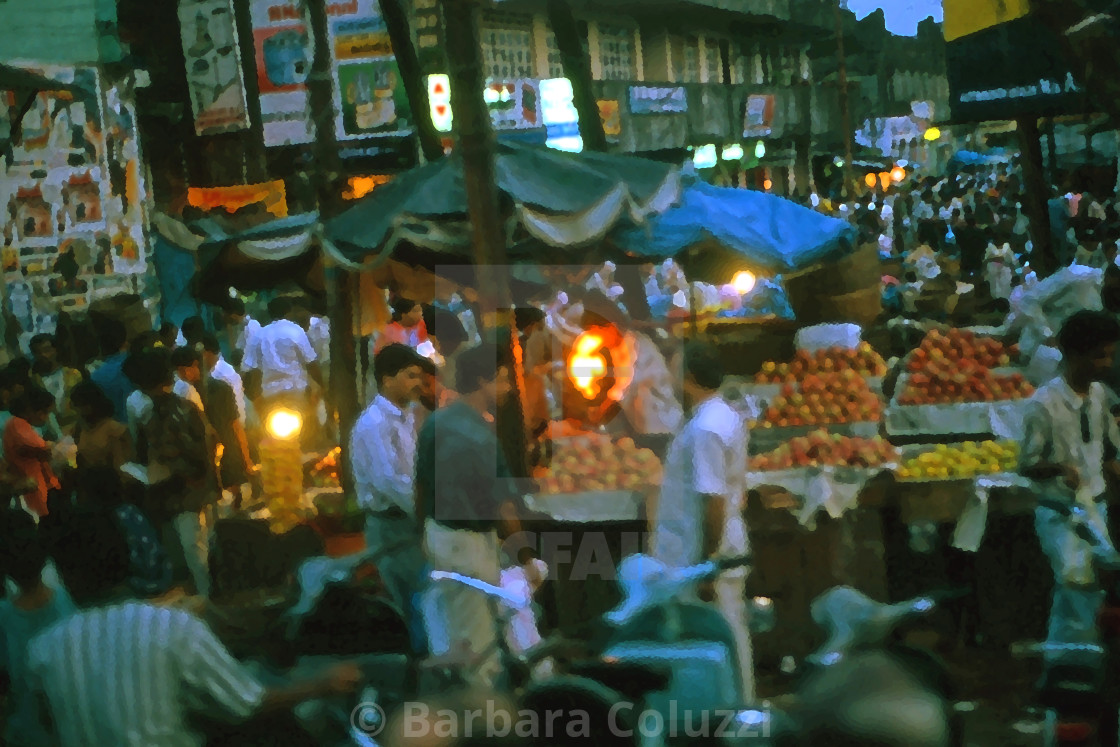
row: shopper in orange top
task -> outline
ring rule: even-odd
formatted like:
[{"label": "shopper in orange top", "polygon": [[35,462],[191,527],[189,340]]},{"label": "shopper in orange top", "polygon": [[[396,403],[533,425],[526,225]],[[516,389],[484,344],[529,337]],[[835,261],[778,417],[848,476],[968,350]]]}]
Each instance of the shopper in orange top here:
[{"label": "shopper in orange top", "polygon": [[55,404],[54,396],[42,388],[31,388],[14,401],[11,407],[11,417],[3,432],[3,448],[9,470],[14,478],[34,481],[36,486],[23,495],[23,500],[28,511],[39,517],[48,515],[48,491],[60,489],[60,485],[50,466],[52,455],[52,445],[45,441],[35,430],[45,425]]},{"label": "shopper in orange top", "polygon": [[400,298],[392,303],[393,321],[387,325],[378,338],[373,351],[375,355],[383,348],[390,344],[403,344],[415,349],[422,343],[428,341],[428,334],[426,326],[423,320],[423,310],[420,304],[410,299]]}]

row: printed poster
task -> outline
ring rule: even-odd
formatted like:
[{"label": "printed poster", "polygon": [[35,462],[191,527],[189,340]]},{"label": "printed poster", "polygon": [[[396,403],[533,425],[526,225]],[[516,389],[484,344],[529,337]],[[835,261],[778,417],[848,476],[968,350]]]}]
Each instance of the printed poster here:
[{"label": "printed poster", "polygon": [[620,104],[618,100],[598,100],[597,102],[604,133],[608,137],[617,137],[621,135],[621,125]]},{"label": "printed poster", "polygon": [[264,139],[266,146],[305,144],[313,141],[313,128],[310,118],[310,104],[306,81],[311,71],[313,56],[310,27],[305,16],[302,0],[252,0],[251,10]]},{"label": "printed poster", "polygon": [[493,127],[496,131],[534,129],[544,127],[540,90],[538,81],[525,79],[512,82],[489,82],[484,95],[491,117]]},{"label": "printed poster", "polygon": [[748,97],[745,109],[744,126],[744,138],[764,138],[771,136],[775,105],[775,97],[771,95],[752,95]]},{"label": "printed poster", "polygon": [[180,0],[179,17],[188,83],[195,119],[196,135],[208,135],[242,130],[249,128],[249,117],[232,0]]},{"label": "printed poster", "polygon": [[340,140],[352,140],[371,137],[406,136],[411,133],[414,123],[399,71],[396,65],[387,28],[379,8],[378,0],[350,0],[342,2],[337,1],[328,4],[329,35],[335,86],[336,137]]}]

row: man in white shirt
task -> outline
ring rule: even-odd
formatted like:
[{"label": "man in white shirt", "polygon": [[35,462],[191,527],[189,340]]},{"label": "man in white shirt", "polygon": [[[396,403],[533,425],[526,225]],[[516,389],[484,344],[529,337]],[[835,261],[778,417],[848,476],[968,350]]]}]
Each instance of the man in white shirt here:
[{"label": "man in white shirt", "polygon": [[173,393],[196,406],[200,411],[205,412],[203,401],[198,391],[197,386],[201,380],[201,371],[199,355],[190,348],[178,348],[172,353],[171,363],[175,370],[175,381],[172,389]]},{"label": "man in white shirt", "polygon": [[[691,416],[674,438],[667,455],[661,492],[655,515],[653,554],[657,559],[671,567],[688,567],[716,557],[738,557],[747,554],[749,546],[743,514],[746,490],[747,436],[743,415],[718,394],[723,381],[723,367],[718,354],[709,345],[693,344],[686,348],[684,389],[686,400],[691,405]],[[700,589],[700,598],[715,604],[733,632],[736,651],[731,653],[738,666],[745,702],[753,701],[754,683],[751,649],[745,602],[745,570],[739,569],[723,573],[715,583]]]},{"label": "man in white shirt", "polygon": [[[1037,390],[1025,418],[1020,472],[1037,483],[1046,501],[1082,510],[1099,541],[1089,542],[1075,531],[1074,522],[1061,511],[1042,505],[1036,510],[1036,527],[1042,548],[1052,563],[1056,582],[1048,638],[1050,643],[1097,643],[1096,617],[1105,596],[1097,580],[1096,567],[1099,562],[1114,563],[1120,559],[1108,534],[1105,494],[1107,489],[1105,471],[1120,472],[1116,462],[1105,463],[1105,444],[1120,448],[1120,430],[1111,412],[1116,396],[1101,382],[1109,374],[1120,338],[1120,322],[1105,311],[1078,311],[1063,324],[1057,340],[1064,356],[1064,374]],[[1058,656],[1047,656],[1047,662],[1055,662]]]},{"label": "man in white shirt", "polygon": [[269,404],[283,401],[304,411],[306,421],[310,382],[322,386],[322,378],[317,357],[305,329],[296,322],[298,314],[291,300],[277,297],[269,305],[269,312],[274,321],[251,337],[242,367],[246,374],[246,388],[254,397],[262,399],[261,406],[256,408],[259,413],[266,413]]},{"label": "man in white shirt", "polygon": [[415,593],[420,589],[424,564],[421,531],[416,516],[414,487],[417,435],[415,404],[420,394],[422,382],[422,358],[413,350],[404,344],[389,344],[375,355],[373,367],[379,393],[355,424],[349,443],[349,460],[359,504],[367,513],[367,548],[372,553],[386,553],[378,563],[381,575],[400,609],[410,616]]},{"label": "man in white shirt", "polygon": [[[284,711],[305,700],[352,693],[361,681],[361,671],[353,664],[339,664],[319,679],[268,689],[227,651],[205,624],[184,610],[156,606],[132,599],[128,590],[129,552],[127,543],[111,513],[92,512],[79,514],[62,530],[56,556],[57,569],[80,611],[34,638],[28,648],[28,670],[35,693],[45,702],[59,743],[74,747],[203,747],[207,738],[193,723],[193,716],[220,717],[240,723],[268,714],[260,725],[266,732],[254,733],[251,726],[238,734],[242,744],[276,743]],[[286,738],[293,741],[298,735],[289,731]]]}]

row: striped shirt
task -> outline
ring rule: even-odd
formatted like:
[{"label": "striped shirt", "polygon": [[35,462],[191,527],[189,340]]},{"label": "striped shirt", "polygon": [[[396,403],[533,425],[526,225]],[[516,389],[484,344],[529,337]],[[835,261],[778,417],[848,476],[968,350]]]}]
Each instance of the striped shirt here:
[{"label": "striped shirt", "polygon": [[184,611],[157,607],[139,601],[87,610],[53,626],[31,642],[27,664],[31,682],[46,696],[60,743],[72,747],[203,747],[206,738],[187,725],[189,713],[224,714],[238,721],[251,717],[261,704],[266,692],[260,683],[234,659],[203,622]]}]

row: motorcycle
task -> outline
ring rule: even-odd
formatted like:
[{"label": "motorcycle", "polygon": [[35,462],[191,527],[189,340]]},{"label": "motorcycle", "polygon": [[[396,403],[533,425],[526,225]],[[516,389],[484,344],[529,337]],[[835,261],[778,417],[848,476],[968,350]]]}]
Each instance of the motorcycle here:
[{"label": "motorcycle", "polygon": [[[882,653],[909,675],[926,692],[933,694],[945,706],[950,745],[964,745],[962,718],[950,708],[957,700],[956,688],[944,664],[931,653],[900,641],[895,634],[905,625],[928,616],[942,602],[958,597],[965,592],[957,590],[936,593],[894,604],[879,603],[851,587],[841,586],[826,591],[811,603],[811,619],[827,633],[826,642],[806,659],[797,673],[796,691],[801,696],[812,689],[815,683],[842,665],[869,654]],[[799,705],[795,702],[794,708],[784,714],[771,710],[772,734],[776,745],[799,745],[804,737],[802,719],[797,712]]]}]

